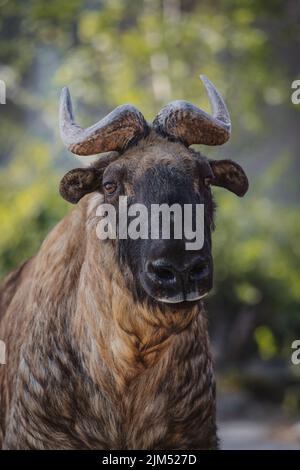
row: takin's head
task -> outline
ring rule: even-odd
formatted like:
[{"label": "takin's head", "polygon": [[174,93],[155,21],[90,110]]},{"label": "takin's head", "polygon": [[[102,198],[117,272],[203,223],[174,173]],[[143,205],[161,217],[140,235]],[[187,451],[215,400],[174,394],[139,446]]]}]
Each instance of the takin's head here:
[{"label": "takin's head", "polygon": [[[242,168],[235,162],[228,160],[209,160],[189,146],[193,144],[220,145],[229,140],[231,129],[230,117],[223,99],[210,81],[205,77],[201,77],[207,90],[212,108],[212,116],[185,101],[174,101],[162,109],[151,124],[147,123],[141,113],[131,105],[120,106],[102,120],[87,129],[83,129],[74,123],[70,96],[67,89],[63,89],[60,110],[60,126],[62,139],[71,152],[83,156],[105,153],[90,167],[71,170],[61,181],[60,193],[68,202],[77,203],[86,193],[99,192],[104,195],[104,203],[112,204],[118,213],[120,196],[128,196],[128,206],[137,203],[148,209],[149,218],[140,229],[144,236],[137,239],[127,238],[109,242],[115,244],[115,252],[126,279],[131,279],[129,287],[141,302],[146,299],[159,303],[174,304],[178,307],[189,307],[205,296],[212,287],[213,267],[211,249],[211,232],[213,228],[214,205],[210,186],[221,186],[242,197],[248,189],[248,180]],[[173,212],[168,220],[170,231],[168,238],[162,236],[162,230],[155,237],[151,231],[151,208],[155,205],[165,204],[182,209],[182,221],[176,218]],[[194,249],[187,249],[187,234],[184,228],[184,207],[192,208],[192,229],[197,228],[196,207],[200,204],[204,205],[203,243]],[[182,230],[178,232],[178,223]],[[129,216],[128,223],[133,220]]]}]

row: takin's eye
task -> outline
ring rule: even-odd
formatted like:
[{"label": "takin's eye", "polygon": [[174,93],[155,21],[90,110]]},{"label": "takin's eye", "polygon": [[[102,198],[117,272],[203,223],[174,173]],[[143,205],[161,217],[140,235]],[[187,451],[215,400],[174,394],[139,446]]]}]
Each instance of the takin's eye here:
[{"label": "takin's eye", "polygon": [[112,195],[116,191],[118,184],[114,182],[108,181],[109,182],[105,182],[103,185],[105,191],[108,195]]}]

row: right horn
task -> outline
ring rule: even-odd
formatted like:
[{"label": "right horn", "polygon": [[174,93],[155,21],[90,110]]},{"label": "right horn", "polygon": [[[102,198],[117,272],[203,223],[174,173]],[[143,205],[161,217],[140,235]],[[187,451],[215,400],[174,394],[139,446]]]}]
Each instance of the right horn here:
[{"label": "right horn", "polygon": [[74,121],[70,94],[68,88],[64,87],[62,91],[60,101],[60,106],[59,119],[61,138],[68,149],[73,153],[77,155],[85,156],[112,151],[122,151],[132,142],[144,136],[148,133],[148,126],[142,114],[132,105],[123,105],[118,107],[104,118],[89,128],[85,129],[77,125]]},{"label": "right horn", "polygon": [[203,74],[200,77],[207,91],[212,110],[212,116],[188,102],[180,100],[172,102],[165,106],[158,114],[153,122],[153,126],[158,132],[175,140],[180,140],[188,146],[195,144],[203,144],[212,146],[224,144],[230,137],[231,133],[231,125],[230,116],[224,101],[222,97],[213,84]]}]

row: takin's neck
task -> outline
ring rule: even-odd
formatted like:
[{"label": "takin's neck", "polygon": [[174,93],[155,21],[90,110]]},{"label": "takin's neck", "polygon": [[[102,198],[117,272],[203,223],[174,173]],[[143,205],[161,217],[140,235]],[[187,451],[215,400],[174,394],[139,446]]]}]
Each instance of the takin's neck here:
[{"label": "takin's neck", "polygon": [[[102,278],[103,272],[100,278],[102,286],[97,281],[92,284],[93,297],[84,281],[84,275],[80,281],[76,331],[80,333],[77,339],[82,350],[86,370],[93,383],[109,397],[112,413],[118,424],[117,428],[121,430],[117,435],[115,447],[150,449],[176,449],[217,448],[215,416],[215,390],[214,377],[209,348],[206,317],[195,309],[190,312],[172,312],[173,319],[165,317],[165,325],[158,324],[162,312],[135,303],[128,292],[115,276],[106,275]],[[90,405],[92,413],[99,414],[92,400]],[[126,443],[120,444],[120,436],[126,436]]]},{"label": "takin's neck", "polygon": [[[181,349],[194,347],[193,352],[209,359],[209,346],[206,321],[201,303],[190,310],[165,310],[135,301],[125,282],[116,259],[114,247],[109,243],[97,239],[96,228],[99,218],[95,215],[98,205],[102,202],[101,195],[94,195],[86,196],[69,215],[61,221],[45,241],[36,260],[36,275],[39,285],[43,286],[44,298],[39,299],[39,303],[48,302],[48,291],[52,292],[51,307],[64,322],[66,309],[70,312],[70,335],[76,342],[78,350],[87,355],[86,360],[92,376],[96,379],[100,363],[104,361],[120,386],[124,385],[141,373],[157,364],[164,358],[172,357],[179,343]],[[198,346],[193,346],[194,341]]]},{"label": "takin's neck", "polygon": [[[45,305],[49,300],[48,292],[52,293],[49,315],[54,315],[56,324],[65,325],[67,337],[71,343],[86,379],[80,381],[81,387],[87,387],[92,383],[93,395],[90,389],[82,390],[82,396],[89,396],[89,413],[98,417],[99,413],[105,415],[105,410],[98,405],[99,391],[107,397],[111,405],[107,412],[111,420],[111,412],[119,423],[117,428],[127,435],[130,448],[158,448],[162,445],[169,445],[173,448],[211,448],[216,446],[214,378],[210,353],[206,319],[201,305],[188,311],[165,311],[135,302],[125,283],[115,258],[113,246],[97,239],[96,226],[98,219],[94,216],[95,196],[85,198],[54,230],[45,241],[36,261],[36,272],[43,297],[38,299],[40,305]],[[166,444],[160,444],[162,438]]]}]

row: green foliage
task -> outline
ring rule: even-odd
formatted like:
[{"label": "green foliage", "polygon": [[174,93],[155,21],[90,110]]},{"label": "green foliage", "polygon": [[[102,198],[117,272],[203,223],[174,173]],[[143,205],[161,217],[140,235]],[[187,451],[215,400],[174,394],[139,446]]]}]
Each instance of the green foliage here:
[{"label": "green foliage", "polygon": [[254,336],[256,341],[257,342],[261,357],[266,360],[273,358],[276,354],[277,350],[275,341],[274,336],[272,332],[269,327],[265,326],[261,326],[256,328]]},{"label": "green foliage", "polygon": [[8,167],[1,169],[0,206],[1,233],[0,242],[0,273],[1,277],[21,262],[34,254],[38,249],[41,242],[55,223],[65,214],[67,204],[57,195],[58,178],[50,167],[49,152],[46,145],[32,140],[29,146],[22,149],[22,159],[14,159]]},{"label": "green foliage", "polygon": [[266,182],[271,187],[278,185],[282,177],[282,158],[269,168],[269,182],[264,177],[259,180],[247,197],[242,201],[229,194],[221,194],[221,190],[215,190],[219,207],[216,220],[216,232],[214,238],[215,278],[215,296],[211,301],[218,311],[230,313],[231,317],[246,309],[255,311],[258,325],[264,325],[255,329],[254,338],[262,358],[290,355],[290,347],[292,340],[300,336],[300,248],[298,242],[300,234],[299,204],[288,206],[265,196]]}]

